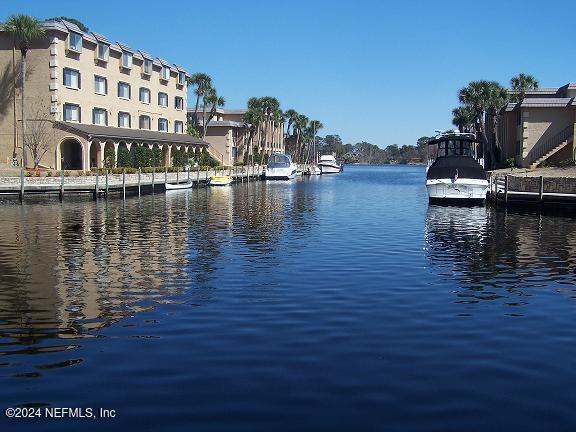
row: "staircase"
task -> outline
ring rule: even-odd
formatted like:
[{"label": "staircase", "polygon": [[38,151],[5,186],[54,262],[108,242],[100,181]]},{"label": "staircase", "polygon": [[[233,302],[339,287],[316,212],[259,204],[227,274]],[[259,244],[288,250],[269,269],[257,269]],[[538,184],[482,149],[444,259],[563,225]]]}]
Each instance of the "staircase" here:
[{"label": "staircase", "polygon": [[534,169],[541,163],[574,141],[574,125],[570,125],[544,142],[538,144],[532,148],[528,155],[530,161],[529,168]]}]

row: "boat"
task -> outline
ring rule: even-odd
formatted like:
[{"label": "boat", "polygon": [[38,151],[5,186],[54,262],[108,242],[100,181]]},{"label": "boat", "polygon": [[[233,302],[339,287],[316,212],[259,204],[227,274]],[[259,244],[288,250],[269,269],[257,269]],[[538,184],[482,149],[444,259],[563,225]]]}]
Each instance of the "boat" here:
[{"label": "boat", "polygon": [[188,189],[192,188],[193,184],[192,182],[188,182],[184,183],[179,183],[175,184],[169,183],[165,183],[165,189],[168,190],[177,190]]},{"label": "boat", "polygon": [[209,185],[214,186],[226,186],[231,184],[233,180],[234,179],[230,176],[211,176],[209,179]]},{"label": "boat", "polygon": [[281,154],[277,153],[275,154],[271,154],[268,161],[264,175],[264,178],[268,180],[275,179],[280,180],[284,180],[295,179],[297,172],[297,167],[291,159],[290,155],[286,154]]},{"label": "boat", "polygon": [[456,204],[482,204],[486,198],[488,183],[484,163],[482,144],[473,133],[462,133],[458,131],[440,132],[434,139],[428,142],[428,161],[426,173],[426,185],[429,197],[429,202],[433,203]]},{"label": "boat", "polygon": [[342,168],[340,164],[338,164],[334,156],[335,155],[322,155],[318,163],[318,167],[320,168],[322,175],[327,174],[333,174],[341,172]]},{"label": "boat", "polygon": [[320,175],[321,173],[321,169],[316,165],[311,165],[307,168],[306,173],[308,175]]}]

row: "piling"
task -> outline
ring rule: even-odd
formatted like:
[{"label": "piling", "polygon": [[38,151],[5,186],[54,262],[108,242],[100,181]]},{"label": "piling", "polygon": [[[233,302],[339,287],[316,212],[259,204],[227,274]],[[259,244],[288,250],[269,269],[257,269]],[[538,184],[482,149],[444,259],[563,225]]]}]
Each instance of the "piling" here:
[{"label": "piling", "polygon": [[205,178],[206,184],[208,181],[209,171],[208,167],[206,170]]},{"label": "piling", "polygon": [[168,172],[167,167],[165,167],[165,184],[167,184],[167,174]]},{"label": "piling", "polygon": [[187,183],[190,183],[190,167],[188,167],[187,170]]},{"label": "piling", "polygon": [[106,198],[108,198],[109,186],[109,173],[107,168],[105,171],[105,184]]},{"label": "piling", "polygon": [[63,201],[64,197],[65,188],[64,185],[64,171],[62,168],[61,173],[61,179],[60,196],[60,200]]},{"label": "piling", "polygon": [[544,185],[544,181],[543,176],[540,176],[539,191],[539,199],[541,203],[543,201]]},{"label": "piling", "polygon": [[122,171],[122,180],[123,196],[123,200],[127,199],[126,198],[126,192],[125,175],[125,168],[123,168]]},{"label": "piling", "polygon": [[152,170],[152,191],[154,194],[155,178],[155,167],[153,167]]},{"label": "piling", "polygon": [[200,171],[200,168],[198,164],[197,169],[197,186],[199,186],[199,179],[200,173],[199,175]]},{"label": "piling", "polygon": [[97,169],[96,172],[95,187],[94,194],[94,198],[95,202],[98,198],[99,186],[99,172]]},{"label": "piling", "polygon": [[508,201],[508,175],[506,175],[505,178],[505,198],[505,203],[509,202]]},{"label": "piling", "polygon": [[179,184],[179,167],[176,168],[176,172],[177,176],[176,174],[177,179],[176,180],[176,184]]},{"label": "piling", "polygon": [[138,195],[140,198],[141,194],[141,169],[139,166],[138,171]]},{"label": "piling", "polygon": [[24,198],[25,187],[24,178],[24,170],[22,167],[20,174],[20,195],[19,193],[20,202],[23,202]]}]

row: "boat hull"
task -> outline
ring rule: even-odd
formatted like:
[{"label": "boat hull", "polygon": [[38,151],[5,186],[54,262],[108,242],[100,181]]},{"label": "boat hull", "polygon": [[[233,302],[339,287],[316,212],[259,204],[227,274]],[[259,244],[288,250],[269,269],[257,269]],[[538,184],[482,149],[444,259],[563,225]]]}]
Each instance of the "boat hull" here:
[{"label": "boat hull", "polygon": [[220,177],[214,177],[214,176],[209,179],[209,185],[212,186],[226,186],[231,184],[233,180],[232,178],[228,176]]},{"label": "boat hull", "polygon": [[193,184],[191,181],[190,183],[186,183],[174,184],[166,183],[165,185],[165,189],[168,190],[179,190],[188,189],[192,188]]},{"label": "boat hull", "polygon": [[444,179],[431,179],[427,180],[426,185],[430,203],[463,204],[483,203],[486,198],[488,187],[488,180],[459,178],[455,180],[446,178]]},{"label": "boat hull", "polygon": [[317,166],[319,166],[321,173],[322,174],[336,174],[341,172],[341,169],[339,165],[335,164],[323,164],[321,163]]},{"label": "boat hull", "polygon": [[290,180],[295,178],[297,174],[297,170],[295,166],[284,168],[267,168],[264,174],[264,178],[267,180]]}]

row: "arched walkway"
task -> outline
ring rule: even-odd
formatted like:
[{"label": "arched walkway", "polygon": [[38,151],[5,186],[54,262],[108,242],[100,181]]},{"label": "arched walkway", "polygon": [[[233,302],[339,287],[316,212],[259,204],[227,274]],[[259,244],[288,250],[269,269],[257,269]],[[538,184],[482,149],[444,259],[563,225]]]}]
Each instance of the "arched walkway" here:
[{"label": "arched walkway", "polygon": [[99,168],[101,168],[100,164],[101,158],[101,143],[95,140],[91,142],[90,149],[90,168],[94,167]]},{"label": "arched walkway", "polygon": [[66,170],[83,170],[83,148],[81,143],[77,139],[71,138],[67,138],[61,142],[60,147],[61,169]]}]

